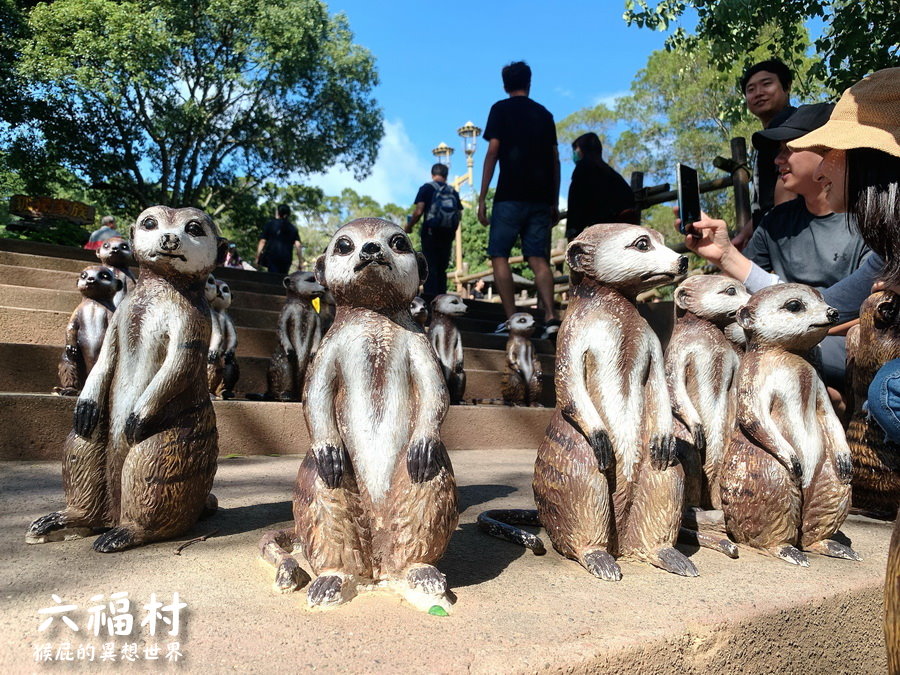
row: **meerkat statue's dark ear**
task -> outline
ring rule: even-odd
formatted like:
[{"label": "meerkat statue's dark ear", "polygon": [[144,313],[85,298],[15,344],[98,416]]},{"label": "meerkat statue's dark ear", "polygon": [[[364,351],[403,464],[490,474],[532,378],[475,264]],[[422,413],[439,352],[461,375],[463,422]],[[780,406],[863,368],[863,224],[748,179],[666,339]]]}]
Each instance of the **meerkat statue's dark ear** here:
[{"label": "meerkat statue's dark ear", "polygon": [[102,244],[100,248],[99,246],[96,250],[95,248],[95,254],[98,259],[100,259],[100,251],[102,247]]},{"label": "meerkat statue's dark ear", "polygon": [[575,272],[584,273],[587,259],[591,252],[591,247],[586,245],[582,242],[574,241],[567,246],[566,254],[566,258],[570,268]]},{"label": "meerkat statue's dark ear", "polygon": [[282,281],[283,286],[287,289],[290,290],[292,283],[291,277],[289,276],[285,276]]},{"label": "meerkat statue's dark ear", "polygon": [[115,284],[114,285],[116,292],[121,291],[124,285],[123,281],[119,279],[114,279]]},{"label": "meerkat statue's dark ear", "polygon": [[216,265],[222,265],[225,261],[228,249],[228,239],[221,237],[217,237],[217,254]]},{"label": "meerkat statue's dark ear", "polygon": [[135,224],[132,224],[129,228],[129,243],[132,247],[135,240]]},{"label": "meerkat statue's dark ear", "polygon": [[325,275],[325,255],[320,255],[317,259],[315,264],[314,273],[317,283],[326,288],[327,286]]},{"label": "meerkat statue's dark ear", "polygon": [[738,325],[745,330],[751,330],[754,322],[754,314],[752,308],[745,305],[739,309],[736,317]]},{"label": "meerkat statue's dark ear", "polygon": [[676,307],[683,310],[687,310],[690,302],[690,292],[686,289],[682,287],[677,287],[674,293],[673,297]]},{"label": "meerkat statue's dark ear", "polygon": [[424,283],[427,278],[428,274],[428,267],[427,262],[423,254],[417,251],[416,258],[418,267],[419,279],[420,283]]}]

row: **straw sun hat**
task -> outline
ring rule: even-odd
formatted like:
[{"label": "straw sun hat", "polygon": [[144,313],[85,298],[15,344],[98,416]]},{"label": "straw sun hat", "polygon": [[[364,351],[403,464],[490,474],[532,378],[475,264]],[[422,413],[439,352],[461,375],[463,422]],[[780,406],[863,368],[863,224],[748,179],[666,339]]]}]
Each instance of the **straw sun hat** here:
[{"label": "straw sun hat", "polygon": [[788,147],[793,151],[809,150],[822,154],[831,149],[844,150],[863,148],[878,150],[900,158],[900,67],[879,70],[847,89],[837,103],[826,124],[795,140],[788,142]]}]

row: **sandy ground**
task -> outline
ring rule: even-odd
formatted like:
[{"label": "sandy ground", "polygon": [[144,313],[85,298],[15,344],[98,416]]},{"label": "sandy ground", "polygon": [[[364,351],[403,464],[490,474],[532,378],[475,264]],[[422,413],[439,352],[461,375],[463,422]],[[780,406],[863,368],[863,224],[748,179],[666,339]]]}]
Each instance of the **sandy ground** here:
[{"label": "sandy ground", "polygon": [[[542,557],[479,533],[473,521],[485,508],[530,507],[533,451],[471,451],[452,454],[460,486],[461,523],[440,566],[458,599],[450,617],[428,616],[385,594],[364,595],[333,611],[309,611],[302,592],[284,596],[271,591],[273,573],[257,559],[255,545],[265,530],[290,524],[290,494],[298,456],[222,459],[214,488],[221,510],[183,539],[111,555],[94,554],[87,540],[28,546],[23,539],[29,521],[63,505],[59,463],[5,462],[0,465],[0,663],[4,673],[39,672],[57,669],[267,673],[280,672],[601,672],[884,672],[885,666],[881,628],[881,590],[891,525],[851,516],[843,530],[865,561],[859,564],[812,555],[810,568],[802,569],[744,550],[736,561],[707,550],[686,549],[702,573],[698,579],[680,578],[638,563],[622,562],[624,579],[618,583],[600,582],[552,550]],[[127,591],[135,621],[130,636],[96,636],[87,627],[91,597]],[[170,627],[161,625],[153,638],[140,624],[152,592],[167,605],[176,591],[185,605],[177,638],[163,634]],[[81,630],[74,632],[57,617],[42,633],[40,609],[55,606],[52,593],[78,608],[68,614]],[[68,641],[74,661],[36,662],[36,646],[50,644],[54,660]],[[103,644],[115,641],[118,657],[115,663],[98,661]],[[174,555],[178,543],[215,530],[217,534]],[[177,641],[182,657],[174,663],[165,659],[168,644]],[[137,661],[123,661],[121,651],[136,643]],[[154,643],[161,649],[157,660],[146,660],[145,646],[152,656]],[[77,648],[95,646],[95,661]]]}]

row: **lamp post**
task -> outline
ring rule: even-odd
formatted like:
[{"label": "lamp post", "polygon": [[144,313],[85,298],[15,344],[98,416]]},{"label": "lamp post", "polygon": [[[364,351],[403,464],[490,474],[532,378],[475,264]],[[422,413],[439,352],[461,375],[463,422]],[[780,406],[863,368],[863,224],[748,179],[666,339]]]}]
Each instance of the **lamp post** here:
[{"label": "lamp post", "polygon": [[[466,173],[458,176],[449,182],[458,192],[464,183],[468,182],[471,195],[475,195],[473,176],[474,157],[477,147],[477,140],[482,130],[470,121],[456,131],[463,140],[463,149],[466,156]],[[462,247],[462,226],[456,230],[455,241],[455,270],[456,290],[459,294],[462,290],[462,286],[459,280],[462,275],[463,260]],[[455,149],[442,142],[431,151],[438,162],[450,167],[450,159]]]}]

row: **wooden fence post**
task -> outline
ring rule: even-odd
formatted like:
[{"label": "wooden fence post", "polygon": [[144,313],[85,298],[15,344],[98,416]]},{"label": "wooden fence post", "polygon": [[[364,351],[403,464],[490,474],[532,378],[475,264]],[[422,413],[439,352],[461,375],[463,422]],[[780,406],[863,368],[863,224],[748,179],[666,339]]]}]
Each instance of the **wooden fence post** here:
[{"label": "wooden fence post", "polygon": [[639,224],[641,220],[642,204],[642,200],[644,196],[644,173],[639,171],[633,171],[631,174],[631,187],[635,195],[636,202],[635,206],[636,216]]},{"label": "wooden fence post", "polygon": [[732,173],[736,215],[736,231],[740,231],[751,219],[751,211],[749,187],[750,176],[747,166],[747,151],[745,138],[741,137],[732,138],[730,144],[734,169]]}]

